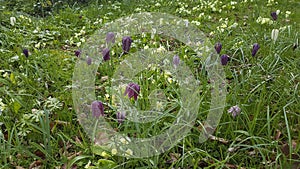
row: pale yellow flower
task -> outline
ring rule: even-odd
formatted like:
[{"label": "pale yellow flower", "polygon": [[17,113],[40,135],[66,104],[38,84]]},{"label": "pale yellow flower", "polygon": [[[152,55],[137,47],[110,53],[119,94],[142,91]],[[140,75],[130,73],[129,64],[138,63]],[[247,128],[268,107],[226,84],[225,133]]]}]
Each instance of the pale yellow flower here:
[{"label": "pale yellow flower", "polygon": [[115,148],[111,150],[111,154],[114,155],[118,154],[117,153],[117,148],[116,150]]}]

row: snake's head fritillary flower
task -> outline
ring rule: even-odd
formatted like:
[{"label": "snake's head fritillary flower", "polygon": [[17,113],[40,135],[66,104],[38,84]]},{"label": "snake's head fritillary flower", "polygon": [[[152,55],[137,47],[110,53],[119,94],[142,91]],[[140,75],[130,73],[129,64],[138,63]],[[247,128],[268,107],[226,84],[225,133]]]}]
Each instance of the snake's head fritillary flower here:
[{"label": "snake's head fritillary flower", "polygon": [[75,56],[78,57],[80,57],[81,51],[82,50],[76,50],[75,52]]},{"label": "snake's head fritillary flower", "polygon": [[228,113],[230,113],[234,118],[241,113],[241,108],[237,107],[239,106],[237,105],[230,107],[230,109],[228,109]]},{"label": "snake's head fritillary flower", "polygon": [[173,58],[173,62],[174,66],[178,66],[180,62],[180,59],[178,55],[175,55]]},{"label": "snake's head fritillary flower", "polygon": [[117,112],[117,115],[116,113],[118,123],[120,123],[120,124],[124,122],[126,116],[125,112],[121,111],[122,112]]},{"label": "snake's head fritillary flower", "polygon": [[224,53],[221,57],[221,64],[225,66],[225,64],[226,66],[229,59],[229,56],[225,54]]},{"label": "snake's head fritillary flower", "polygon": [[103,57],[103,60],[106,61],[110,59],[110,50],[108,48],[104,48],[106,49],[103,49],[102,53]]},{"label": "snake's head fritillary flower", "polygon": [[93,117],[99,118],[100,116],[104,116],[104,108],[102,102],[98,101],[93,101],[91,105],[92,113]]},{"label": "snake's head fritillary flower", "polygon": [[133,42],[131,38],[132,37],[126,36],[125,35],[122,39],[122,48],[125,53],[128,53],[130,49],[131,45],[132,41]]},{"label": "snake's head fritillary flower", "polygon": [[126,88],[124,95],[128,95],[128,97],[129,99],[133,97],[134,97],[135,102],[136,101],[140,91],[140,86],[137,84],[133,83],[129,83],[127,87]]},{"label": "snake's head fritillary flower", "polygon": [[92,61],[92,58],[88,56],[86,59],[86,63],[89,65],[91,65]]},{"label": "snake's head fritillary flower", "polygon": [[115,43],[115,34],[112,32],[108,32],[106,36],[106,42],[109,43]]},{"label": "snake's head fritillary flower", "polygon": [[270,14],[273,19],[273,20],[277,20],[278,17],[277,12],[271,12],[271,14]]},{"label": "snake's head fritillary flower", "polygon": [[252,56],[255,56],[258,51],[260,48],[259,44],[258,43],[254,43],[256,44],[253,44],[252,52]]},{"label": "snake's head fritillary flower", "polygon": [[29,55],[29,50],[27,49],[23,49],[23,53],[27,58]]},{"label": "snake's head fritillary flower", "polygon": [[222,48],[222,44],[219,42],[215,44],[215,49],[218,54],[220,54]]}]

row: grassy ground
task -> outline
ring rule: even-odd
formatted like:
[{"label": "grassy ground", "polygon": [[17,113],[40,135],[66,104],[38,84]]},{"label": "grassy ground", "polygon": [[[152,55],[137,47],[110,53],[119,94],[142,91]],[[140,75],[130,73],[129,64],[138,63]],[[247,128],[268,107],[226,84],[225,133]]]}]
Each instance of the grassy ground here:
[{"label": "grassy ground", "polygon": [[[300,3],[296,0],[271,1],[245,0],[240,2],[211,0],[205,1],[167,1],[163,0],[155,1],[132,0],[114,1],[71,1],[67,2],[55,1],[1,1],[0,12],[1,23],[0,32],[0,94],[0,168],[153,168],[296,168],[300,167],[300,57],[299,37],[300,19]],[[91,142],[79,123],[73,106],[72,93],[72,74],[77,60],[74,51],[80,49],[92,34],[106,23],[136,12],[164,12],[186,19],[203,31],[213,44],[222,42],[221,54],[226,54],[231,58],[224,68],[228,85],[226,103],[221,121],[210,140],[200,144],[198,140],[201,133],[201,122],[204,118],[200,114],[190,134],[178,144],[163,154],[148,158],[131,159],[113,155],[109,152],[93,152]],[[206,80],[205,70],[201,69],[201,63],[186,46],[167,37],[156,36],[153,40],[150,36],[132,35],[134,45],[131,52],[144,48],[145,46],[171,48],[179,54],[180,59],[188,64],[195,77]],[[119,44],[112,49],[110,62],[105,62],[99,66],[96,81],[96,98],[104,103],[106,116],[115,117],[116,112],[111,107],[110,81],[102,80],[111,77],[116,67],[125,56],[118,57],[122,52]],[[155,135],[172,123],[172,119],[165,118],[159,120],[151,132],[147,130],[151,125],[141,125],[136,128],[135,124],[126,121],[119,126],[113,117],[110,122],[116,129],[129,134],[144,137]],[[154,90],[157,86],[165,90],[174,87],[167,82],[171,79],[155,70],[143,73],[145,77],[155,76],[156,83],[146,83],[138,81],[141,87],[141,107],[146,107],[150,104],[146,98],[148,90]],[[235,104],[241,108],[241,114],[234,118],[226,111]],[[209,110],[210,96],[203,94],[201,112]],[[252,45],[257,42],[261,47],[255,56],[251,55]],[[276,42],[270,37],[273,29],[280,30]],[[276,21],[271,18],[270,12],[281,10]],[[208,91],[209,83],[204,82],[203,93]],[[25,56],[23,52],[25,48],[29,50],[29,57]]]}]

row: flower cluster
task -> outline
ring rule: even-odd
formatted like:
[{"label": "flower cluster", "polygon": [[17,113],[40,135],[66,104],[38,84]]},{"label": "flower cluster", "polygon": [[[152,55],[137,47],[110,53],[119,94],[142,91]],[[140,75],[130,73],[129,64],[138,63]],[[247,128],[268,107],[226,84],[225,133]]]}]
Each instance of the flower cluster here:
[{"label": "flower cluster", "polygon": [[[129,99],[134,98],[135,102],[136,101],[140,91],[140,86],[138,84],[134,83],[129,83],[126,88],[124,95],[128,95],[128,97]],[[102,102],[100,101],[93,101],[90,106],[91,108],[92,116],[96,118],[99,118],[100,116],[104,116],[104,107]],[[116,113],[116,118],[119,124],[123,123],[126,117],[126,113],[124,111],[120,111]]]},{"label": "flower cluster", "polygon": [[[223,54],[220,56],[221,62],[221,63],[223,66],[227,65],[227,64],[229,60],[229,56],[227,54]],[[260,48],[259,44],[258,43],[254,43],[252,47],[252,51],[251,52],[252,56],[255,56]],[[214,46],[217,53],[220,54],[222,49],[222,44],[219,42],[214,45],[216,46]]]},{"label": "flower cluster", "polygon": [[[221,62],[221,63],[223,66],[227,65],[227,63],[229,60],[229,56],[226,54],[224,54],[220,56]],[[217,53],[220,54],[220,53],[222,49],[222,44],[219,42],[214,45],[216,46],[214,46]]]},{"label": "flower cluster", "polygon": [[[122,39],[122,47],[124,54],[129,53],[130,48],[133,41],[130,36],[124,36]],[[105,39],[107,44],[109,45],[110,44],[115,43],[115,34],[112,32],[108,32]],[[102,51],[103,61],[107,61],[110,60],[110,49],[108,48],[104,48]],[[91,65],[92,61],[92,58],[88,56],[87,55],[86,62],[89,65]],[[79,49],[75,51],[75,55],[76,57],[80,57],[81,53],[81,49],[80,51]],[[24,48],[23,52],[26,57],[28,57],[28,51],[27,49],[25,50]]]}]

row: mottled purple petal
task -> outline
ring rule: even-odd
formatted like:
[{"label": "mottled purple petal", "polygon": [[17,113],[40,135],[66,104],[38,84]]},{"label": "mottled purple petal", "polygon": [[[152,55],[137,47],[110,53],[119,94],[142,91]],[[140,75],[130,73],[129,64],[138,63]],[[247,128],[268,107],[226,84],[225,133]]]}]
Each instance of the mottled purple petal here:
[{"label": "mottled purple petal", "polygon": [[229,58],[229,56],[225,54],[224,53],[221,57],[221,64],[223,65],[227,65]]},{"label": "mottled purple petal", "polygon": [[115,34],[112,32],[108,32],[106,36],[106,42],[109,43],[115,43]]},{"label": "mottled purple petal", "polygon": [[110,50],[107,48],[105,48],[102,52],[104,62],[105,61],[110,60]]},{"label": "mottled purple petal", "polygon": [[140,86],[137,84],[133,83],[129,83],[127,87],[126,88],[124,95],[128,95],[128,97],[129,99],[133,97],[134,97],[134,101],[135,99],[136,101],[140,91]]},{"label": "mottled purple petal", "polygon": [[92,58],[91,57],[87,57],[86,62],[88,65],[91,65],[92,62]]},{"label": "mottled purple petal", "polygon": [[215,49],[218,54],[220,54],[222,48],[222,44],[219,42],[215,44]]},{"label": "mottled purple petal", "polygon": [[241,108],[240,108],[236,105],[229,108],[231,109],[228,109],[228,113],[229,113],[234,117],[235,117],[241,113]]},{"label": "mottled purple petal", "polygon": [[124,36],[122,39],[122,48],[125,53],[128,53],[130,49],[132,41],[132,39],[128,36]]},{"label": "mottled purple petal", "polygon": [[75,56],[78,57],[80,57],[81,51],[82,50],[76,50],[75,52]]},{"label": "mottled purple petal", "polygon": [[277,20],[278,16],[276,12],[271,12],[271,17],[274,19],[272,20]]},{"label": "mottled purple petal", "polygon": [[23,53],[27,58],[29,55],[29,50],[27,49],[23,49]]},{"label": "mottled purple petal", "polygon": [[118,123],[121,123],[119,124],[123,123],[126,117],[126,116],[125,112],[121,111],[122,112],[117,112],[117,115],[116,113]]},{"label": "mottled purple petal", "polygon": [[99,118],[100,116],[104,116],[104,108],[102,102],[98,101],[93,101],[91,105],[92,113],[93,117]]},{"label": "mottled purple petal", "polygon": [[252,51],[252,56],[255,56],[258,51],[260,48],[259,44],[257,43],[256,42],[253,46]]},{"label": "mottled purple petal", "polygon": [[178,66],[180,62],[180,59],[178,55],[175,55],[173,58],[173,62],[174,66]]}]

